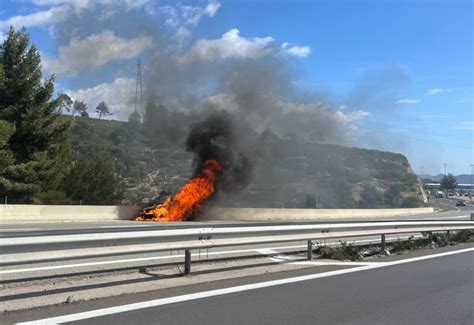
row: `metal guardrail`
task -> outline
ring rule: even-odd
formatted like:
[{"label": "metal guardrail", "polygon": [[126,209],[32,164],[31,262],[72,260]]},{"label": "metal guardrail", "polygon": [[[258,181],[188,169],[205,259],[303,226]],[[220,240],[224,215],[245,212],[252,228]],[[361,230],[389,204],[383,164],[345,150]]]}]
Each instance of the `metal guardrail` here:
[{"label": "metal guardrail", "polygon": [[[42,251],[31,253],[27,252],[6,254],[0,254],[0,265],[38,261],[50,261],[55,259],[88,257],[113,255],[117,254],[185,250],[185,274],[189,274],[191,270],[191,250],[198,249],[220,247],[299,241],[308,241],[308,258],[311,259],[313,240],[366,236],[381,235],[383,246],[385,242],[385,235],[422,232],[440,232],[456,230],[474,229],[474,221],[384,221],[382,222],[365,222],[307,225],[260,226],[238,227],[196,228],[161,230],[151,230],[123,232],[21,237],[0,238],[0,247],[27,247],[27,245],[46,245],[62,243],[81,243],[88,244],[86,248],[65,249],[53,251],[49,248]],[[156,239],[155,243],[138,245],[132,241],[146,238]],[[110,247],[101,247],[105,241],[114,241],[113,240],[126,243]],[[97,242],[97,247],[90,247],[91,242]]]}]

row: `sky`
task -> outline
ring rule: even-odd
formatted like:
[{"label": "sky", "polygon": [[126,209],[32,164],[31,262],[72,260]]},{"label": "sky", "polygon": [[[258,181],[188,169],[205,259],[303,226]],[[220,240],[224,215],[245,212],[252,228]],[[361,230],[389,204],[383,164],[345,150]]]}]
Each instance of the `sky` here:
[{"label": "sky", "polygon": [[126,120],[133,107],[135,92],[137,58],[141,58],[145,87],[156,60],[164,55],[172,57],[177,66],[191,66],[201,64],[216,65],[229,60],[247,62],[269,58],[284,60],[297,77],[291,81],[303,92],[324,97],[331,107],[330,112],[335,119],[350,129],[351,145],[360,147],[398,152],[406,155],[416,173],[433,174],[443,173],[445,163],[447,171],[454,174],[470,174],[474,158],[473,2],[468,0],[398,0],[272,1],[268,0],[216,1],[92,0],[0,0],[0,41],[4,39],[10,25],[19,28],[24,25],[42,55],[44,76],[56,74],[56,91],[68,93],[73,99],[85,101],[92,110],[103,99],[115,114],[108,118]]}]

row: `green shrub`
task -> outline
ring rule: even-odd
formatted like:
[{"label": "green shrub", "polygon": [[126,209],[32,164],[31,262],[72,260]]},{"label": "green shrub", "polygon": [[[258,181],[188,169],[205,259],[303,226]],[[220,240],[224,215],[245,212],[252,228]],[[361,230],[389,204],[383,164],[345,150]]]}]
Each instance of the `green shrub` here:
[{"label": "green shrub", "polygon": [[340,260],[346,260],[348,259],[352,261],[360,260],[361,256],[358,249],[354,248],[351,244],[347,244],[346,242],[340,242],[340,246],[323,246],[316,249],[316,253],[320,255],[320,257],[324,258]]},{"label": "green shrub", "polygon": [[394,253],[401,252],[418,248],[426,245],[430,243],[432,239],[426,239],[426,238],[414,240],[414,236],[410,236],[407,240],[402,240],[398,239],[396,242],[392,243],[392,248],[389,250]]},{"label": "green shrub", "polygon": [[420,199],[414,196],[411,196],[404,199],[403,200],[401,206],[401,208],[413,208],[420,207],[422,202],[421,201]]},{"label": "green shrub", "polygon": [[458,243],[461,243],[468,242],[473,235],[473,231],[469,230],[464,230],[460,231],[447,233],[439,233],[433,234],[432,239],[435,243],[436,243],[441,247],[452,245],[454,245]]},{"label": "green shrub", "polygon": [[366,185],[363,190],[362,194],[361,195],[361,199],[359,202],[359,207],[362,208],[377,208],[383,206],[383,198],[381,194],[374,186],[370,185]]}]

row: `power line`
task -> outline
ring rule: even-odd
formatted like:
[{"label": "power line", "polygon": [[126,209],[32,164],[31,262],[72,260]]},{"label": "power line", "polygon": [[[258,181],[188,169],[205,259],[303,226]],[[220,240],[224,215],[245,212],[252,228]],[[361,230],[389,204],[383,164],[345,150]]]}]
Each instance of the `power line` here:
[{"label": "power line", "polygon": [[141,64],[141,60],[139,57],[137,60],[137,66],[136,83],[135,100],[134,113],[139,113],[141,117],[142,116],[144,115],[143,94],[142,81]]}]

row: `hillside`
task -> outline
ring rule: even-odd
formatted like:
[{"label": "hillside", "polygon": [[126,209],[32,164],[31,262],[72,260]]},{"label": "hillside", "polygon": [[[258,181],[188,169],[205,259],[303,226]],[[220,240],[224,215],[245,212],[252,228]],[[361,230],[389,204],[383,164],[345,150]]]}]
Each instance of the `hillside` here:
[{"label": "hillside", "polygon": [[[421,205],[421,195],[418,179],[411,169],[408,160],[401,154],[332,145],[310,143],[295,139],[282,139],[271,137],[265,140],[265,147],[272,158],[271,162],[255,163],[250,184],[242,190],[229,193],[219,192],[217,196],[210,204],[225,206],[270,207],[366,208],[385,207],[406,207]],[[144,204],[162,199],[167,195],[176,191],[187,181],[192,174],[193,156],[184,150],[184,145],[154,138],[153,144],[144,134],[143,127],[139,122],[123,122],[64,116],[72,121],[72,147],[77,158],[93,158],[103,154],[113,158],[119,178],[119,185],[125,197],[124,203],[131,204],[139,203]]]}]

